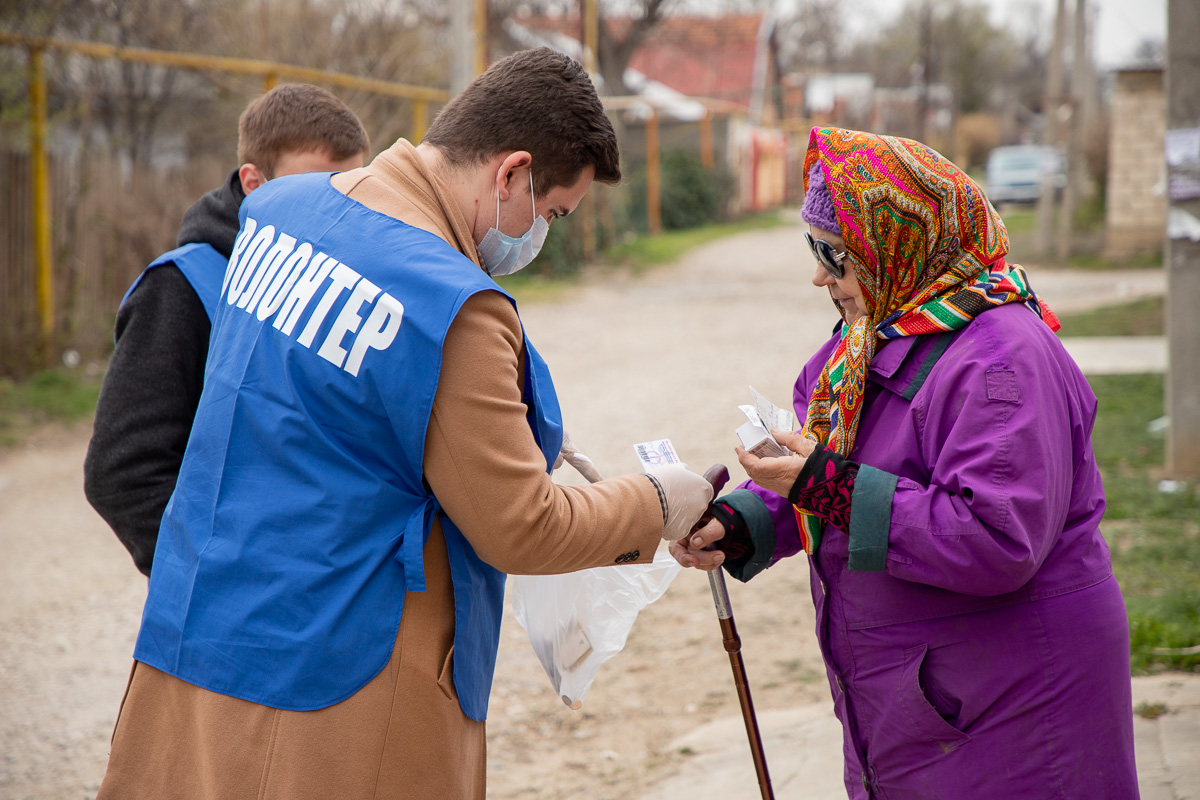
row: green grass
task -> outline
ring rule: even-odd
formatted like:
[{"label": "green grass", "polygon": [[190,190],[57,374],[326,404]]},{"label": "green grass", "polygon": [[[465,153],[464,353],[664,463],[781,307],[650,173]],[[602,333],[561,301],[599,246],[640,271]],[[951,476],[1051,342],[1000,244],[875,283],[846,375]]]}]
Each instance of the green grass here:
[{"label": "green grass", "polygon": [[1161,251],[1157,251],[1150,253],[1131,256],[1121,259],[1111,259],[1095,254],[1079,254],[1071,256],[1068,260],[1067,266],[1080,269],[1104,270],[1127,269],[1154,269],[1163,267],[1163,259]]},{"label": "green grass", "polygon": [[642,234],[605,252],[605,261],[631,267],[637,273],[654,266],[675,261],[688,251],[709,242],[731,235],[749,231],[773,228],[783,224],[783,219],[777,211],[763,214],[747,216],[731,222],[683,230],[671,231],[656,235]]},{"label": "green grass", "polygon": [[1128,303],[1060,317],[1062,327],[1059,336],[1147,336],[1164,334],[1165,301],[1162,297],[1144,299]]},{"label": "green grass", "polygon": [[550,277],[534,274],[519,273],[497,279],[497,283],[515,299],[519,305],[530,303],[552,302],[563,299],[578,287],[579,281],[578,273],[563,277]]},{"label": "green grass", "polygon": [[[657,235],[641,234],[604,252],[592,269],[628,268],[638,275],[654,267],[676,261],[689,251],[707,243],[742,232],[774,228],[785,223],[778,211],[746,216],[735,221],[682,230],[665,232]],[[580,272],[562,277],[547,277],[528,270],[498,280],[499,284],[517,300],[518,304],[559,300],[578,287]]]},{"label": "green grass", "polygon": [[1108,507],[1101,527],[1113,553],[1114,572],[1122,588],[1130,618],[1132,666],[1137,674],[1167,668],[1200,671],[1200,655],[1175,655],[1156,653],[1155,648],[1182,648],[1200,643],[1200,499],[1192,483],[1181,492],[1165,493],[1157,490],[1164,460],[1164,439],[1147,431],[1149,422],[1163,415],[1163,375],[1132,375],[1124,376],[1093,376],[1090,381],[1100,403],[1092,441],[1104,480]]},{"label": "green grass", "polygon": [[[1018,263],[1032,259],[1035,247],[1035,237],[1037,226],[1036,206],[1006,205],[1001,214],[1010,237],[1010,252]],[[1161,268],[1163,264],[1162,251],[1155,252],[1118,259],[1111,259],[1095,253],[1080,253],[1070,256],[1064,266],[1072,268],[1092,270],[1145,269]],[[1103,222],[1103,215],[1093,212],[1089,218],[1079,220],[1079,231],[1094,229]]]},{"label": "green grass", "polygon": [[94,412],[99,392],[100,377],[86,377],[81,371],[59,368],[35,373],[22,381],[0,378],[0,447],[8,447],[20,442],[34,427],[54,422],[72,422],[85,418]]},{"label": "green grass", "polygon": [[1006,206],[1001,213],[1006,228],[1011,236],[1016,236],[1034,233],[1036,222],[1036,213],[1033,206]]}]

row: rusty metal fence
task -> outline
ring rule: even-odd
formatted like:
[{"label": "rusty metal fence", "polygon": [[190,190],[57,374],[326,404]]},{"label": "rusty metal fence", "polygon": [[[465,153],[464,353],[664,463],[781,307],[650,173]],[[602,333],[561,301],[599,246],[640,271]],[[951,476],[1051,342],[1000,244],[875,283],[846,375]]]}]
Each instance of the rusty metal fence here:
[{"label": "rusty metal fence", "polygon": [[[56,360],[68,349],[87,355],[103,355],[111,346],[115,311],[124,292],[147,263],[173,244],[182,213],[200,194],[222,183],[227,167],[214,160],[193,161],[186,168],[173,170],[130,169],[111,157],[48,158],[46,173],[48,213],[54,224],[48,228],[51,263],[48,292],[54,303],[49,337],[44,336],[42,310],[35,300],[43,295],[35,269],[36,231],[33,209],[33,160],[28,153],[0,153],[0,375],[18,375]],[[43,342],[49,342],[50,352],[43,352]]]},{"label": "rusty metal fence", "polygon": [[[30,119],[29,156],[6,154],[0,162],[0,219],[7,231],[0,249],[0,358],[0,374],[12,374],[48,364],[65,348],[93,352],[103,341],[93,329],[111,321],[117,299],[101,285],[133,278],[116,262],[140,259],[142,239],[152,242],[150,259],[164,243],[172,242],[174,231],[158,230],[176,225],[183,209],[174,209],[220,181],[219,172],[203,189],[182,193],[178,174],[133,169],[129,175],[114,175],[115,164],[79,159],[74,163],[52,158],[47,149],[47,95],[44,60],[47,51],[190,70],[215,71],[261,77],[265,91],[281,79],[298,80],[344,88],[353,88],[404,98],[413,102],[413,141],[419,141],[427,124],[429,103],[445,103],[447,91],[274,62],[113,46],[108,44],[25,36],[0,31],[0,45],[19,47],[27,51]],[[132,199],[143,200],[142,214],[129,207],[127,217],[119,212]],[[100,315],[75,303],[92,301],[105,310]],[[160,188],[170,188],[160,197]]]}]

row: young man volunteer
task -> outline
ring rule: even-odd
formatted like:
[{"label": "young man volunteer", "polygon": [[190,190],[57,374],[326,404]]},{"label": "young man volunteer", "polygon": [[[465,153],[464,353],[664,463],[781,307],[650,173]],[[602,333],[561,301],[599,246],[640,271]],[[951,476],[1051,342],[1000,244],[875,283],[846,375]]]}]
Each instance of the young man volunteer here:
[{"label": "young man volunteer", "polygon": [[238,169],[231,172],[223,186],[206,194],[184,214],[177,240],[179,247],[154,260],[129,289],[117,313],[115,349],[99,397],[92,439],[85,462],[85,492],[90,503],[117,534],[141,572],[149,576],[161,519],[177,478],[199,400],[209,346],[210,328],[226,266],[239,228],[238,211],[244,198],[272,178],[300,173],[341,171],[362,166],[370,145],[360,120],[344,103],[324,89],[303,83],[277,87],[251,103],[239,119]]},{"label": "young man volunteer", "polygon": [[526,338],[513,301],[489,276],[516,272],[537,254],[552,220],[572,212],[594,180],[620,180],[617,140],[586,73],[572,60],[543,47],[499,61],[442,110],[419,147],[401,139],[362,170],[289,179],[260,189],[242,205],[242,226],[221,288],[204,391],[178,483],[163,522],[129,689],[115,730],[108,770],[98,798],[484,798],[485,719],[497,648],[505,573],[551,573],[650,560],[660,539],[682,537],[708,506],[712,487],[682,466],[570,488],[548,477],[562,443],[561,417],[547,366]]}]

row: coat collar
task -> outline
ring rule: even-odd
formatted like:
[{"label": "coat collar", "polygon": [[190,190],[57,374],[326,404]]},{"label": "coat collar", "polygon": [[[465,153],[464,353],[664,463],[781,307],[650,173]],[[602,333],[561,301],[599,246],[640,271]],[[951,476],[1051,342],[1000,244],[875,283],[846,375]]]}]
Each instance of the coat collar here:
[{"label": "coat collar", "polygon": [[943,332],[945,333],[903,337],[886,341],[873,357],[867,379],[887,390],[911,400],[924,383],[933,367],[942,356],[957,332]]}]

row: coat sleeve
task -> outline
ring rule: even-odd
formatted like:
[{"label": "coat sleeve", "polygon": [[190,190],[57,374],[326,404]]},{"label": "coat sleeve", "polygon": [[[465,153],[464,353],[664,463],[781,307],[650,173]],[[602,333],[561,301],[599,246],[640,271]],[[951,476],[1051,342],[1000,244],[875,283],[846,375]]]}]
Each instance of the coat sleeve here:
[{"label": "coat sleeve", "polygon": [[943,356],[914,400],[921,452],[911,456],[924,463],[928,482],[895,476],[864,463],[855,484],[850,520],[850,569],[882,570],[903,579],[974,595],[995,595],[1017,590],[1035,574],[1056,542],[1068,517],[1076,467],[1082,448],[1089,448],[1090,420],[1081,420],[1072,386],[1066,378],[1061,348],[1050,334],[1030,333],[1014,346],[1011,337],[974,323]]},{"label": "coat sleeve", "polygon": [[647,477],[633,473],[587,486],[564,486],[554,483],[546,471],[546,461],[530,431],[522,398],[523,334],[515,309],[503,294],[482,291],[466,301],[444,339],[442,371],[426,438],[425,475],[435,497],[484,561],[509,574],[552,574],[617,563],[650,562],[660,541],[665,521],[655,487]]},{"label": "coat sleeve", "polygon": [[176,482],[200,397],[211,326],[201,301],[182,272],[171,263],[149,270],[118,312],[116,328],[117,343],[99,394],[93,432],[84,464],[84,486],[87,499],[129,551],[138,569],[149,576],[161,519]]}]

